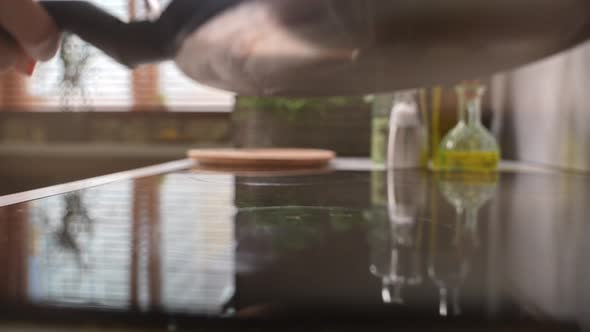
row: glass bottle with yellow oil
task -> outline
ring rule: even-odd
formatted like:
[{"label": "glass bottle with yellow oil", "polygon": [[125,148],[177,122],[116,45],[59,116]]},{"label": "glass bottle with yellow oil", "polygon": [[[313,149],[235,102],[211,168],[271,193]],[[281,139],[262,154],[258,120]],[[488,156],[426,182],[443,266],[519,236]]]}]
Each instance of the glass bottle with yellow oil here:
[{"label": "glass bottle with yellow oil", "polygon": [[482,100],[486,90],[484,86],[477,81],[469,81],[461,84],[456,87],[459,105],[459,122],[443,139],[438,150],[434,165],[436,170],[446,171],[488,172],[497,170],[500,159],[500,150],[496,139],[483,125],[481,121],[481,108]]}]

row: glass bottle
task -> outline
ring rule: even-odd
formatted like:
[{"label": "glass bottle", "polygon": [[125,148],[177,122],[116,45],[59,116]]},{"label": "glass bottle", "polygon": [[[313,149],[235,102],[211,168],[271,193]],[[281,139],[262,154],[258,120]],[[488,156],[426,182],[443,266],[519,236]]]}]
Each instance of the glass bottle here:
[{"label": "glass bottle", "polygon": [[471,82],[466,82],[456,87],[459,103],[459,123],[442,139],[435,162],[435,169],[443,171],[491,172],[497,169],[500,158],[500,152],[498,144],[495,138],[483,125],[481,121],[481,107],[482,101],[485,91],[485,87],[476,81]]},{"label": "glass bottle", "polygon": [[387,148],[389,133],[390,116],[394,98],[394,94],[383,94],[374,96],[372,110],[372,123],[371,154],[371,158],[374,164],[380,166],[385,166],[387,159]]},{"label": "glass bottle", "polygon": [[418,98],[419,90],[408,90],[406,91],[400,91],[395,93],[390,119],[388,148],[387,155],[387,165],[389,169],[413,169],[422,168],[426,166],[428,158],[428,150],[427,133],[422,113],[420,115],[420,108]]}]

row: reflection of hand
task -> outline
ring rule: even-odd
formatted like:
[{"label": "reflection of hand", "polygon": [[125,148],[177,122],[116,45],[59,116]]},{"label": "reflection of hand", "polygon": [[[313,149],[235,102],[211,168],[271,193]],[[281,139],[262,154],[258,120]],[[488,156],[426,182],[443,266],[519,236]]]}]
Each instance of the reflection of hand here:
[{"label": "reflection of hand", "polygon": [[58,47],[59,35],[58,29],[55,23],[49,15],[42,7],[32,0],[0,0],[0,72],[13,68],[22,73],[31,73],[35,60],[45,61],[51,58],[56,52]]}]

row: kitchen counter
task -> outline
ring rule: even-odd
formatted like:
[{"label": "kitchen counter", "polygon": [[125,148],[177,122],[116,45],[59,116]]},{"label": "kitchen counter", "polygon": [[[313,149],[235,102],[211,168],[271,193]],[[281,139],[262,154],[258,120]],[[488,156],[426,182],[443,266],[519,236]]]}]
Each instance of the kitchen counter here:
[{"label": "kitchen counter", "polygon": [[260,329],[264,328],[377,330],[397,327],[440,328],[470,327],[474,329],[571,331],[590,326],[590,267],[584,254],[590,250],[590,176],[506,165],[500,174],[475,175],[435,174],[424,171],[388,171],[371,168],[367,161],[338,160],[328,170],[295,172],[235,173],[198,170],[191,160],[181,161],[0,197],[0,330],[56,330],[95,331],[99,329],[127,330]]}]

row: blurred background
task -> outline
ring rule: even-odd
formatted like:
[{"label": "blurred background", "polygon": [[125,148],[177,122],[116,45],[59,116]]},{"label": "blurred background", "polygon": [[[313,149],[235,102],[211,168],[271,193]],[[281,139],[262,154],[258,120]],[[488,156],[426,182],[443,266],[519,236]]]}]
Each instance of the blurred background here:
[{"label": "blurred background", "polygon": [[[58,55],[48,63],[39,64],[31,79],[11,72],[0,77],[0,196],[109,173],[185,158],[187,149],[209,147],[288,147],[332,149],[344,157],[383,159],[393,94],[313,99],[261,98],[240,96],[202,86],[186,78],[172,63],[146,66],[130,71],[75,37],[65,35]],[[116,308],[146,301],[139,294],[148,287],[156,300],[170,307],[217,310],[232,285],[234,250],[221,251],[217,256],[206,250],[229,243],[235,233],[233,216],[228,209],[235,197],[253,193],[234,192],[233,178],[213,179],[214,195],[178,176],[122,182],[88,191],[85,196],[54,197],[30,204],[26,209],[11,206],[0,218],[0,232],[13,235],[3,242],[2,266],[16,266],[13,273],[0,278],[0,294],[23,298],[29,296],[36,300],[91,301]],[[587,90],[590,73],[590,48],[587,44],[565,53],[512,72],[481,79],[487,85],[482,120],[500,142],[503,159],[520,161],[573,172],[590,172],[590,97]],[[532,187],[526,181],[514,183],[514,190],[500,195],[507,202],[490,208],[494,214],[509,203],[522,208],[493,217],[499,220],[520,220],[505,226],[515,235],[504,239],[516,253],[539,251],[538,260],[522,265],[518,257],[508,262],[517,266],[518,280],[527,281],[536,266],[556,266],[574,261],[575,249],[557,251],[581,226],[573,222],[557,233],[563,207],[571,207],[571,220],[584,220],[587,210],[587,187],[576,185],[586,178],[570,178],[554,201],[542,195],[535,202],[530,194],[543,191],[547,186]],[[458,103],[453,86],[422,87],[420,91],[431,150],[456,123]],[[376,192],[384,188],[382,196],[371,193],[376,190],[365,183],[332,193],[329,186],[300,194],[304,201],[328,197],[338,202],[352,192],[378,206],[386,207],[385,180],[377,178]],[[126,20],[144,16],[143,0],[94,0],[100,6]],[[530,289],[544,303],[552,303],[558,288],[574,284],[570,275],[535,273],[536,277],[553,286]],[[262,186],[254,197],[260,201],[278,196]],[[78,228],[79,241],[90,245],[78,249],[69,232]],[[219,235],[210,248],[205,245],[206,230]],[[84,281],[79,278],[88,261],[96,263]],[[195,231],[194,218],[213,220]],[[140,246],[147,250],[127,257],[127,249]],[[195,259],[183,260],[186,252],[203,253]],[[161,260],[139,259],[162,251]],[[157,289],[160,279],[170,281],[164,289]],[[153,239],[163,224],[161,243]],[[205,278],[195,281],[193,276],[203,269]],[[100,236],[94,237],[87,224],[94,226]],[[199,285],[187,292],[187,282]],[[209,291],[212,298],[198,296]],[[173,271],[159,276],[158,271]],[[536,227],[528,227],[534,218]],[[525,287],[536,283],[522,282]],[[19,239],[30,238],[31,243]]]},{"label": "blurred background", "polygon": [[[171,62],[141,67],[131,72],[74,36],[65,35],[59,55],[47,63],[39,64],[31,79],[11,72],[0,76],[0,175],[9,192],[24,190],[33,185],[40,186],[183,158],[187,149],[202,147],[307,147],[331,149],[345,157],[368,157],[375,153],[375,142],[387,137],[387,128],[375,127],[375,116],[388,117],[389,106],[377,105],[376,100],[387,100],[388,95],[376,96],[336,97],[321,99],[255,98],[240,96],[202,86],[186,78]],[[583,45],[574,50],[516,71],[484,79],[488,88],[483,107],[483,122],[500,141],[503,159],[524,161],[575,171],[590,171],[590,119],[586,89],[590,68],[588,64],[588,45]],[[424,87],[427,125],[430,131],[432,147],[457,122],[457,102],[453,86]],[[143,2],[134,0],[104,0],[96,3],[124,20],[145,17]]]}]

